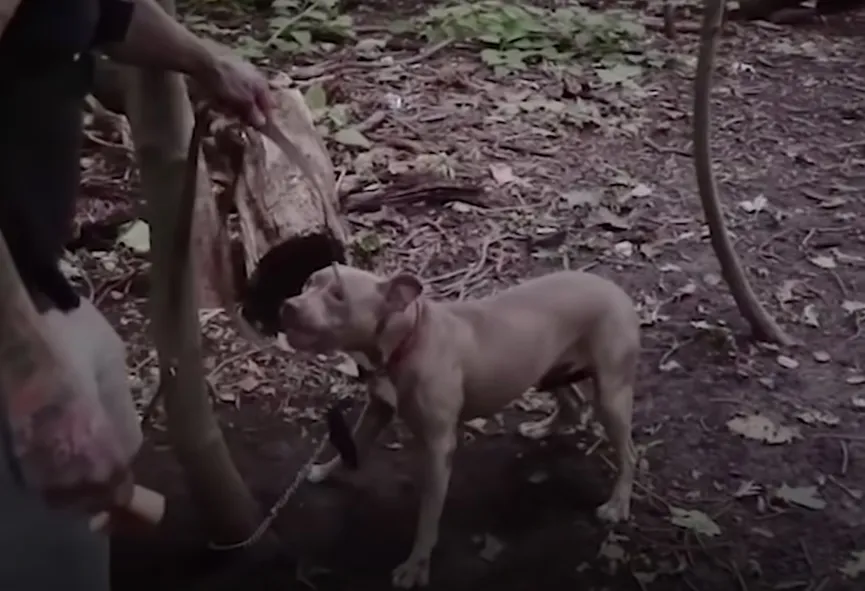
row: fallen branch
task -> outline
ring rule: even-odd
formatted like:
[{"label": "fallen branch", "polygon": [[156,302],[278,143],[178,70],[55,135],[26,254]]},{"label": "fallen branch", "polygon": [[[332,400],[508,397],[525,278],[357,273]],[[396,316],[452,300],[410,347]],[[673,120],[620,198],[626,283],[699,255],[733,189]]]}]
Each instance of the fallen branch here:
[{"label": "fallen branch", "polygon": [[440,206],[452,201],[457,201],[470,204],[477,207],[487,208],[486,204],[481,201],[483,191],[480,187],[472,185],[461,185],[445,182],[432,182],[423,185],[410,187],[398,187],[390,186],[385,188],[368,191],[360,191],[344,195],[340,198],[342,210],[347,213],[367,213],[375,211],[386,205],[394,207],[406,206],[422,202],[431,206]]}]

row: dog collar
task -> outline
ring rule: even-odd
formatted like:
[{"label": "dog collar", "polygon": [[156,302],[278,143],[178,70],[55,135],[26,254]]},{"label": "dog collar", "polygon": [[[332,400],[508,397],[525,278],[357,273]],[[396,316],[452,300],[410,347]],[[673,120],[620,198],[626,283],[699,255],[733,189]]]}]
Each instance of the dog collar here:
[{"label": "dog collar", "polygon": [[[392,351],[390,355],[386,358],[382,357],[380,365],[380,370],[386,372],[391,370],[397,366],[406,356],[411,350],[417,339],[417,333],[421,318],[423,307],[420,300],[415,300],[414,305],[416,309],[414,320],[410,328]],[[386,323],[382,321],[382,330]]]}]

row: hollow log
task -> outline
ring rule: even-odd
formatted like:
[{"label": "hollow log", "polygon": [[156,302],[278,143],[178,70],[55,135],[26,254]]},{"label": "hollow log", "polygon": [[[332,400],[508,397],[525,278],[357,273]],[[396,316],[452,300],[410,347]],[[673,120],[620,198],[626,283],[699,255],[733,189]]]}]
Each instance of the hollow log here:
[{"label": "hollow log", "polygon": [[235,201],[239,220],[243,254],[243,271],[248,280],[240,298],[243,317],[264,334],[273,335],[278,331],[278,308],[283,299],[299,293],[310,274],[335,262],[346,262],[347,231],[338,214],[336,181],[332,163],[301,93],[294,89],[282,88],[275,91],[274,123],[305,158],[305,164],[296,162],[269,139],[255,132],[248,133],[240,176],[236,184]]}]

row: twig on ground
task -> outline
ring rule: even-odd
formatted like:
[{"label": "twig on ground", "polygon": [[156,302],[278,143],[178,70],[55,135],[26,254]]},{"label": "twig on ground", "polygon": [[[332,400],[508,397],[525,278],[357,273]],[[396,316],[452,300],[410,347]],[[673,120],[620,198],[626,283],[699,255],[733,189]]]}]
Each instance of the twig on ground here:
[{"label": "twig on ground", "polygon": [[651,148],[661,154],[673,154],[685,157],[690,158],[694,155],[689,150],[673,147],[661,146],[649,138],[644,138],[644,143]]},{"label": "twig on ground", "polygon": [[384,122],[387,116],[387,114],[383,111],[379,110],[374,112],[364,120],[353,127],[358,131],[364,133],[372,130],[376,128]]},{"label": "twig on ground", "polygon": [[348,70],[385,68],[390,69],[412,65],[430,58],[437,53],[451,45],[455,40],[448,39],[429,47],[414,56],[389,63],[378,61],[338,61],[312,66],[296,68],[289,73],[290,77],[295,80],[308,80],[314,78],[319,78],[329,75],[334,75],[338,72],[343,73]]},{"label": "twig on ground", "polygon": [[804,539],[800,538],[798,541],[802,551],[805,561],[808,566],[811,573],[814,574],[814,565],[807,546]]},{"label": "twig on ground", "polygon": [[842,452],[842,460],[840,472],[841,476],[846,476],[848,470],[849,464],[849,452],[848,447],[846,441],[842,440],[839,442]]},{"label": "twig on ground", "polygon": [[811,435],[811,438],[816,439],[839,439],[848,441],[865,442],[865,435],[845,433],[834,433],[824,432],[822,433],[816,433]]},{"label": "twig on ground", "polygon": [[478,262],[469,268],[459,283],[458,301],[461,301],[466,297],[468,286],[468,281],[478,274],[484,267],[487,261],[490,247],[493,243],[498,242],[499,237],[489,237],[485,239],[482,245]]},{"label": "twig on ground", "polygon": [[254,347],[240,352],[224,359],[211,370],[205,378],[209,381],[214,380],[218,374],[229,365],[234,363],[262,350],[258,347]]},{"label": "twig on ground", "polygon": [[862,501],[862,494],[860,491],[856,491],[847,486],[832,475],[827,475],[828,480],[837,486],[852,498],[857,501]]}]

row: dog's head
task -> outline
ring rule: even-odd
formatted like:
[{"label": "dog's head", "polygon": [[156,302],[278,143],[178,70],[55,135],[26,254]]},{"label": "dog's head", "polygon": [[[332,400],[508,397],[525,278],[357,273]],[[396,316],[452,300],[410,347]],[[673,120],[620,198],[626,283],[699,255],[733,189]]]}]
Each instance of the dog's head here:
[{"label": "dog's head", "polygon": [[342,265],[335,265],[317,271],[309,277],[300,295],[285,300],[280,311],[282,328],[290,345],[297,349],[323,352],[335,350],[362,351],[375,346],[385,325],[392,319],[396,319],[422,294],[423,288],[419,278],[409,273],[402,272],[386,279],[364,270]]}]

